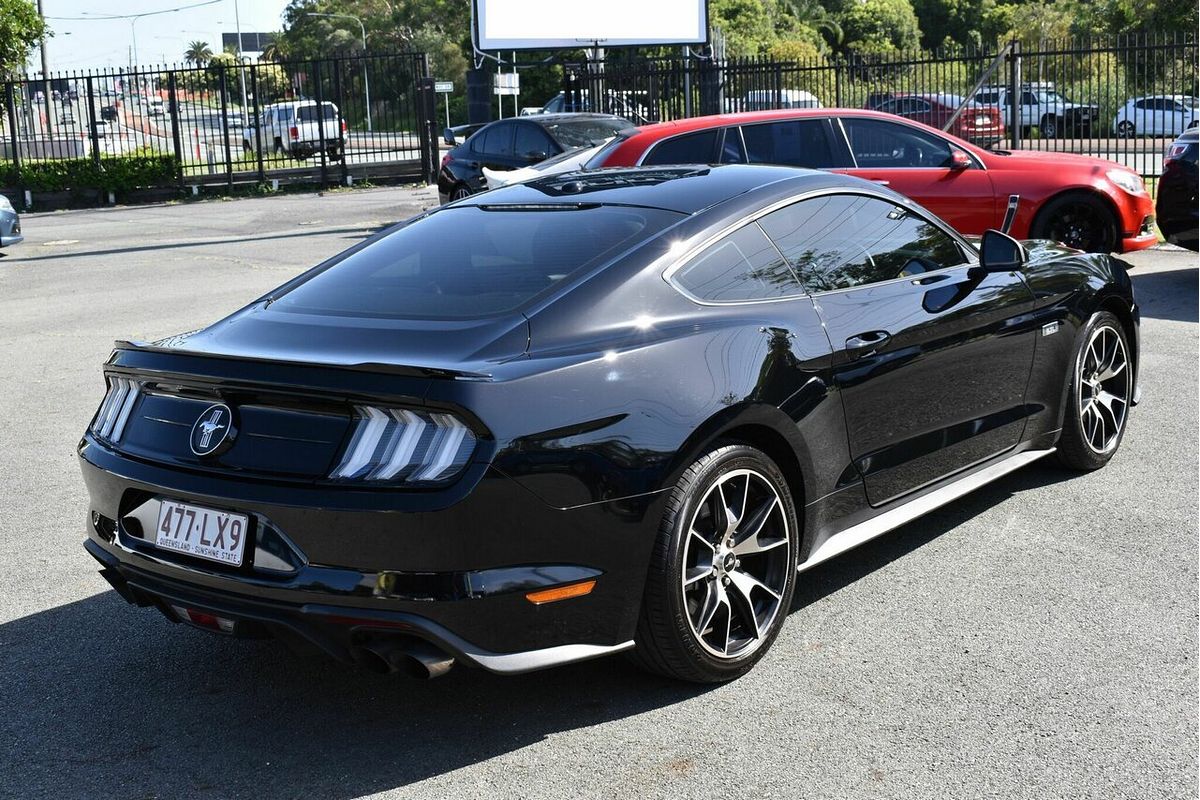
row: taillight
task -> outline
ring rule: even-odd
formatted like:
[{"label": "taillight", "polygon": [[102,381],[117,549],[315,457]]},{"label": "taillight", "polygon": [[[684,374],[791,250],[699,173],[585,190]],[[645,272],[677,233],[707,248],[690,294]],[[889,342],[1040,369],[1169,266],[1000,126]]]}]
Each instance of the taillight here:
[{"label": "taillight", "polygon": [[1168,147],[1164,157],[1163,166],[1165,167],[1184,154],[1187,148],[1187,145],[1174,143]]},{"label": "taillight", "polygon": [[451,154],[447,153],[442,159],[441,163],[441,167],[444,168],[454,160]]},{"label": "taillight", "polygon": [[293,126],[289,128],[289,135],[292,140],[299,140],[299,132],[297,127]]},{"label": "taillight", "polygon": [[344,136],[348,131],[348,127],[346,121],[342,119],[341,124],[341,131]]},{"label": "taillight", "polygon": [[412,484],[443,483],[463,470],[475,449],[476,437],[467,426],[450,413],[421,412],[405,409],[360,406],[355,408],[354,433],[338,465],[331,473],[331,478],[370,481],[397,481]]},{"label": "taillight", "polygon": [[92,433],[98,437],[113,443],[119,442],[132,410],[141,392],[141,384],[130,379],[116,378],[111,381],[107,394],[101,404],[91,428]]}]

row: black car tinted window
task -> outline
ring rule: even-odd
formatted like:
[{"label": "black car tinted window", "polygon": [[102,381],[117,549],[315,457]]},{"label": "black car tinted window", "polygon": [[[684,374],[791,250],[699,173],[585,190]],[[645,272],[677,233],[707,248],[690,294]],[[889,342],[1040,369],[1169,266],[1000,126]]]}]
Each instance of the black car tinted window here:
[{"label": "black car tinted window", "polygon": [[604,206],[551,210],[496,206],[491,209],[467,206],[444,209],[383,237],[323,271],[319,271],[275,300],[271,307],[287,311],[348,316],[414,318],[470,318],[507,312],[580,270],[599,265],[624,250],[651,237],[683,217],[677,213],[655,209]]},{"label": "black car tinted window", "polygon": [[910,126],[881,120],[860,118],[846,118],[842,122],[859,168],[924,167],[928,168],[949,167],[951,160],[951,149],[948,142]]},{"label": "black car tinted window", "polygon": [[508,123],[489,126],[482,130],[469,140],[474,152],[485,155],[503,157],[511,157],[513,153],[513,142],[514,126]]},{"label": "black car tinted window", "polygon": [[828,125],[824,119],[794,120],[743,126],[742,130],[748,163],[778,164],[812,168],[828,168],[847,165],[837,164],[828,132]]},{"label": "black car tinted window", "polygon": [[541,129],[532,124],[518,124],[516,128],[514,151],[519,158],[536,158],[540,160],[552,154],[556,153],[558,149]]},{"label": "black car tinted window", "polygon": [[731,302],[760,300],[783,297],[802,293],[796,277],[762,230],[755,224],[750,224],[712,244],[686,264],[672,278],[677,285],[698,299],[713,302]]},{"label": "black car tinted window", "polygon": [[646,165],[691,164],[707,164],[713,162],[716,140],[719,130],[715,128],[674,137],[658,143],[641,162]]},{"label": "black car tinted window", "polygon": [[796,203],[765,216],[759,222],[794,268],[805,288],[813,292],[835,290],[912,275],[965,263],[965,254],[956,241],[932,223],[900,206],[882,199],[856,195],[827,195]]}]

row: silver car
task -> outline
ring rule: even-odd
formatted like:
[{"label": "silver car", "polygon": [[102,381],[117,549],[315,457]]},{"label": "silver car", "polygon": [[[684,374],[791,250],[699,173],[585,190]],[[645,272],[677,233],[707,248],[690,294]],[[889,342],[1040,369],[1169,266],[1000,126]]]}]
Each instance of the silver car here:
[{"label": "silver car", "polygon": [[24,237],[22,236],[19,218],[10,201],[4,196],[0,194],[0,247],[7,247],[21,243]]}]

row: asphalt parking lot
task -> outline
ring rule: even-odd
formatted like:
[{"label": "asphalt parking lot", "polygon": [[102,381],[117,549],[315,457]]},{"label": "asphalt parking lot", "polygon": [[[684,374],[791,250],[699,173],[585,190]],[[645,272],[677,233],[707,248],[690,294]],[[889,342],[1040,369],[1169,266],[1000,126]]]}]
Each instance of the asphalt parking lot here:
[{"label": "asphalt parking lot", "polygon": [[277,643],[230,641],[167,623],[156,611],[130,608],[106,586],[81,546],[87,504],[73,449],[104,392],[100,368],[115,338],[153,339],[211,322],[295,273],[437,200],[425,190],[397,188],[192,204],[28,215],[22,220],[28,241],[0,259],[0,543],[0,796],[27,798],[689,797],[1188,798],[1197,797],[1197,536],[1198,386],[1197,257],[1185,251],[1156,249],[1129,257],[1143,314],[1142,405],[1135,409],[1122,450],[1106,469],[1082,477],[1037,464],[802,576],[794,611],[772,651],[747,677],[717,688],[672,684],[610,659],[509,679],[461,668],[428,684],[297,658]]}]

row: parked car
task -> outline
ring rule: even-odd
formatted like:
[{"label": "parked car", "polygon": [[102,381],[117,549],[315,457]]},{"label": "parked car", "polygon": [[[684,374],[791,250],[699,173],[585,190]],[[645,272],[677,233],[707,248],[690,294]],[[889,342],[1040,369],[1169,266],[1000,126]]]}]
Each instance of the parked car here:
[{"label": "parked car", "polygon": [[1183,95],[1157,95],[1130,99],[1118,111],[1112,123],[1113,132],[1119,137],[1126,138],[1137,136],[1177,136],[1197,120],[1197,98]]},{"label": "parked car", "polygon": [[257,120],[252,119],[243,131],[243,152],[256,153],[260,140],[265,151],[298,159],[307,159],[324,149],[328,160],[338,161],[344,154],[347,126],[334,103],[326,101],[319,104],[311,100],[300,100],[266,105]]},{"label": "parked car", "polygon": [[165,103],[162,97],[155,96],[148,99],[147,112],[149,116],[162,116],[165,112]]},{"label": "parked car", "polygon": [[819,108],[823,106],[817,96],[807,91],[792,89],[781,89],[779,90],[753,90],[746,92],[743,96],[731,98],[726,101],[726,113],[733,113],[744,111],[752,111],[778,109],[811,108]]},{"label": "parked car", "polygon": [[1033,151],[989,151],[919,123],[867,110],[841,109],[810,109],[702,117],[649,126],[619,136],[588,162],[587,168],[647,164],[714,163],[772,163],[833,170],[873,180],[911,197],[967,235],[979,235],[989,228],[1001,228],[1011,195],[1020,196],[1011,230],[1019,238],[1049,239],[1092,252],[1128,251],[1152,246],[1156,241],[1153,204],[1140,177],[1127,167],[1087,156]]},{"label": "parked car", "polygon": [[[1035,128],[1043,139],[1051,139],[1063,136],[1072,137],[1087,137],[1101,124],[1098,106],[1074,103],[1056,90],[1053,83],[1046,82],[1024,83],[1019,94],[1018,113],[1022,136],[1028,136]],[[1001,86],[984,86],[972,98],[980,104],[999,107],[1005,115],[1010,114],[1011,103],[1010,88]]]},{"label": "parked car", "polygon": [[21,243],[24,239],[22,234],[19,216],[10,201],[4,195],[0,195],[0,247],[10,247]]},{"label": "parked car", "polygon": [[448,145],[453,146],[463,143],[472,135],[489,123],[471,123],[445,128],[443,131],[443,142]]},{"label": "parked car", "polygon": [[648,92],[635,90],[617,91],[610,90],[604,93],[604,108],[596,109],[590,93],[587,89],[582,89],[568,97],[566,92],[559,92],[539,109],[527,107],[522,109],[521,114],[526,115],[568,113],[608,113],[629,119],[638,124],[647,124],[650,120],[647,102]]},{"label": "parked car", "polygon": [[1164,157],[1162,174],[1157,185],[1157,201],[1156,205],[1157,223],[1167,241],[1197,252],[1198,248],[1198,183],[1200,179],[1197,164],[1199,148],[1197,128],[1193,127],[1184,132],[1168,147]]},{"label": "parked car", "polygon": [[530,166],[507,171],[493,170],[486,167],[482,168],[488,190],[504,186],[580,169],[612,138],[591,147],[580,147],[571,149]]},{"label": "parked car", "polygon": [[633,129],[633,124],[626,119],[612,115],[580,113],[565,114],[544,114],[500,120],[485,126],[460,145],[452,149],[443,157],[438,176],[439,195],[443,204],[486,189],[486,180],[481,170],[485,167],[497,172],[530,166],[569,149],[592,146],[611,138],[619,132]]},{"label": "parked car", "polygon": [[1138,389],[1138,310],[1123,262],[987,232],[978,249],[920,206],[877,183],[816,171],[730,164],[565,173],[435,209],[334,257],[210,327],[156,344],[118,343],[105,365],[108,390],[77,451],[90,500],[86,548],[123,599],[225,636],[297,635],[345,662],[435,676],[459,662],[500,673],[517,673],[620,652],[671,678],[708,683],[737,679],[763,656],[787,619],[799,573],[1050,454],[1074,471],[1101,469],[1119,448]]},{"label": "parked car", "polygon": [[101,110],[101,121],[106,122],[116,122],[119,117],[119,110],[116,104],[110,104],[102,106]]},{"label": "parked car", "polygon": [[[964,98],[950,94],[914,94],[900,93],[867,107],[913,120],[943,131],[957,110],[964,102]],[[948,130],[952,135],[988,148],[1000,141],[1006,134],[1000,108],[970,101]]]}]

